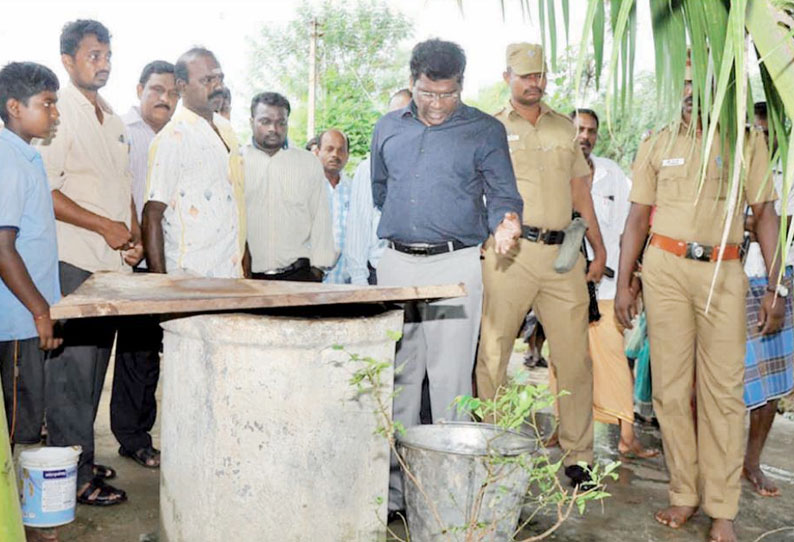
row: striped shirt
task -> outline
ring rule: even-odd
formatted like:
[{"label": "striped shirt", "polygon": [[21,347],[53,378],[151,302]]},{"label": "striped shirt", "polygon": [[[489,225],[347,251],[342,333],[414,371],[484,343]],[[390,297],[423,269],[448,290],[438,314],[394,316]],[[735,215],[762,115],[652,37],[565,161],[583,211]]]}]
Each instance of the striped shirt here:
[{"label": "striped shirt", "polygon": [[250,144],[243,151],[245,178],[245,191],[248,226],[248,242],[252,260],[251,265],[252,271],[258,273],[275,270],[288,266],[300,258],[308,258],[314,267],[330,268],[336,260],[330,208],[325,187],[327,184],[320,161],[311,153],[299,148],[281,149],[272,157]]},{"label": "striped shirt", "polygon": [[377,229],[380,218],[380,211],[374,207],[371,182],[371,162],[368,156],[357,168],[352,182],[349,213],[347,219],[344,255],[351,283],[361,285],[367,285],[369,275],[368,262],[376,269],[388,241],[379,239],[377,235]]},{"label": "striped shirt", "polygon": [[351,283],[344,254],[346,234],[346,224],[350,204],[351,188],[351,180],[342,172],[340,180],[335,188],[326,182],[333,224],[333,234],[335,247],[340,255],[335,265],[325,276],[323,282],[340,284]]},{"label": "striped shirt", "polygon": [[139,224],[142,218],[142,211],[145,198],[146,179],[148,166],[148,153],[149,145],[156,135],[155,131],[142,119],[139,106],[133,106],[123,118],[124,123],[127,129],[127,136],[130,148],[129,155],[129,168],[132,175],[132,197],[135,205]]}]

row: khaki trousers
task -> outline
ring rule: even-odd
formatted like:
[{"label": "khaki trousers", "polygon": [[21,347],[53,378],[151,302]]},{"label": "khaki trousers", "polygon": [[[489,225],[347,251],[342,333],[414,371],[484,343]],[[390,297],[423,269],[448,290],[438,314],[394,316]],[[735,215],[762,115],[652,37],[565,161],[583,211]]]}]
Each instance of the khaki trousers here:
[{"label": "khaki trousers", "polygon": [[[650,344],[654,408],[661,426],[665,457],[671,480],[669,492],[670,504],[678,506],[701,506],[706,514],[713,518],[732,519],[737,515],[744,448],[744,421],[743,383],[746,329],[745,302],[748,281],[738,260],[722,262],[708,314],[705,309],[716,264],[680,258],[655,247],[648,247],[644,259],[643,286]],[[697,396],[697,433],[691,407],[693,385]]]},{"label": "khaki trousers", "polygon": [[534,308],[544,328],[550,347],[550,363],[556,374],[560,389],[570,393],[558,400],[560,445],[567,454],[564,460],[566,467],[582,461],[593,464],[593,379],[592,364],[588,354],[588,295],[585,281],[584,260],[582,256],[570,272],[561,275],[553,270],[553,264],[559,248],[521,239],[517,248],[505,256],[498,256],[493,249],[493,238],[487,241],[483,269],[484,300],[480,344],[476,370],[478,397],[492,399],[499,387],[505,384],[508,362],[520,327],[529,309]]}]

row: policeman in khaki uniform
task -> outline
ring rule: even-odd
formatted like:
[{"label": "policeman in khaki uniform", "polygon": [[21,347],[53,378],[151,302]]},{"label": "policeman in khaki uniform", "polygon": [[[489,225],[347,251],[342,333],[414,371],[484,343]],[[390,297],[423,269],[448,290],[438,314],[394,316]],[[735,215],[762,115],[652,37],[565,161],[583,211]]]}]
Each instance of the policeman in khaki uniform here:
[{"label": "policeman in khaki uniform", "polygon": [[[743,380],[746,330],[745,295],[748,285],[740,259],[743,224],[742,211],[746,200],[760,224],[758,237],[772,284],[777,284],[778,264],[773,263],[779,224],[773,203],[776,198],[772,181],[764,183],[769,157],[763,136],[757,130],[745,135],[744,163],[746,168],[745,188],[737,204],[708,312],[706,306],[714,275],[723,228],[731,158],[720,150],[720,134],[716,135],[708,156],[705,179],[698,198],[702,145],[700,119],[695,119],[697,127],[691,126],[692,100],[691,80],[686,81],[681,125],[667,128],[641,143],[634,165],[631,206],[622,241],[615,310],[619,322],[630,328],[638,286],[632,279],[635,261],[644,247],[652,207],[656,206],[649,244],[643,259],[642,284],[651,350],[654,408],[661,426],[666,462],[670,474],[669,507],[656,513],[657,521],[674,528],[682,526],[700,506],[713,520],[708,540],[723,542],[736,541],[732,523],[738,509],[744,440]],[[786,289],[772,287],[763,300],[759,324],[764,334],[774,332],[782,323],[785,303],[774,295],[787,295]],[[690,404],[694,386],[696,390],[697,412],[697,433]]]},{"label": "policeman in khaki uniform", "polygon": [[552,366],[556,373],[560,389],[571,393],[559,399],[559,441],[565,452],[566,473],[574,485],[589,482],[589,474],[576,463],[592,464],[593,432],[592,408],[593,386],[592,365],[587,351],[588,301],[584,257],[580,255],[570,272],[559,273],[554,270],[554,263],[575,209],[589,225],[587,236],[596,254],[586,278],[597,282],[603,273],[606,255],[594,211],[588,182],[591,171],[577,142],[575,126],[568,117],[549,108],[542,100],[546,85],[546,68],[541,45],[518,43],[507,46],[505,78],[511,90],[511,102],[495,116],[505,125],[518,188],[524,202],[524,224],[519,245],[503,257],[495,253],[492,238],[486,242],[483,267],[484,301],[480,344],[476,370],[477,388],[479,397],[491,399],[505,382],[507,366],[514,342],[526,314],[532,306],[538,313],[550,344]]}]

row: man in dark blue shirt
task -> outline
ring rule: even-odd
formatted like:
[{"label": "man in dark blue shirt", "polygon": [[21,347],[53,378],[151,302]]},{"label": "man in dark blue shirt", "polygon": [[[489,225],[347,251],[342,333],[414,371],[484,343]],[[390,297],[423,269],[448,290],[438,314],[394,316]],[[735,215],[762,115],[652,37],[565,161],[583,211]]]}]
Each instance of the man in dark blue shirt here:
[{"label": "man in dark blue shirt", "polygon": [[[523,203],[517,189],[505,129],[498,120],[462,103],[460,97],[466,56],[459,45],[434,39],[417,44],[412,53],[410,85],[414,96],[410,104],[381,118],[375,127],[371,149],[373,200],[383,212],[377,234],[389,242],[378,268],[379,285],[426,285],[464,282],[468,294],[462,298],[406,304],[403,336],[394,365],[403,369],[395,378],[395,388],[402,389],[394,399],[393,418],[407,427],[420,423],[421,384],[427,374],[433,421],[456,420],[466,416],[451,405],[456,396],[472,392],[471,378],[482,309],[482,275],[479,247],[493,232],[497,251],[504,254],[513,248],[520,233]],[[391,512],[404,508],[401,473],[393,460],[389,506]]]}]

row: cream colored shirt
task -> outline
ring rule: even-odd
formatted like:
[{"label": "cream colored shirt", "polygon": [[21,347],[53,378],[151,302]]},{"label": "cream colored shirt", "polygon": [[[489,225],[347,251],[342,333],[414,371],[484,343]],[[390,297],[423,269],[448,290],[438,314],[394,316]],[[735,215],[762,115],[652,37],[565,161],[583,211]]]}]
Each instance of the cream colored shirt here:
[{"label": "cream colored shirt", "polygon": [[169,122],[158,134],[150,145],[146,199],[161,202],[167,205],[163,218],[163,227],[166,270],[169,274],[184,274],[220,278],[237,278],[242,276],[242,246],[240,233],[244,223],[244,202],[238,202],[237,194],[243,181],[236,173],[240,158],[235,139],[227,134],[228,121],[215,114],[213,122],[223,136],[223,141],[206,120],[184,107],[180,107]]},{"label": "cream colored shirt", "polygon": [[320,161],[310,152],[296,148],[283,149],[271,156],[249,144],[243,151],[249,250],[251,254],[253,272],[272,271],[292,264],[299,258],[308,258],[313,266],[326,268],[334,264],[336,255],[329,204],[325,186],[327,182]]},{"label": "cream colored shirt", "polygon": [[[67,84],[59,94],[58,108],[60,113],[60,123],[55,136],[49,140],[35,142],[44,162],[51,189],[59,191],[85,209],[112,220],[123,222],[129,227],[131,220],[131,188],[132,178],[128,166],[129,147],[124,123],[101,98],[97,100],[105,116],[101,124],[97,118],[94,105],[72,84]],[[131,269],[124,262],[120,252],[111,248],[100,234],[57,220],[56,228],[60,260],[87,271],[127,271]]]}]

